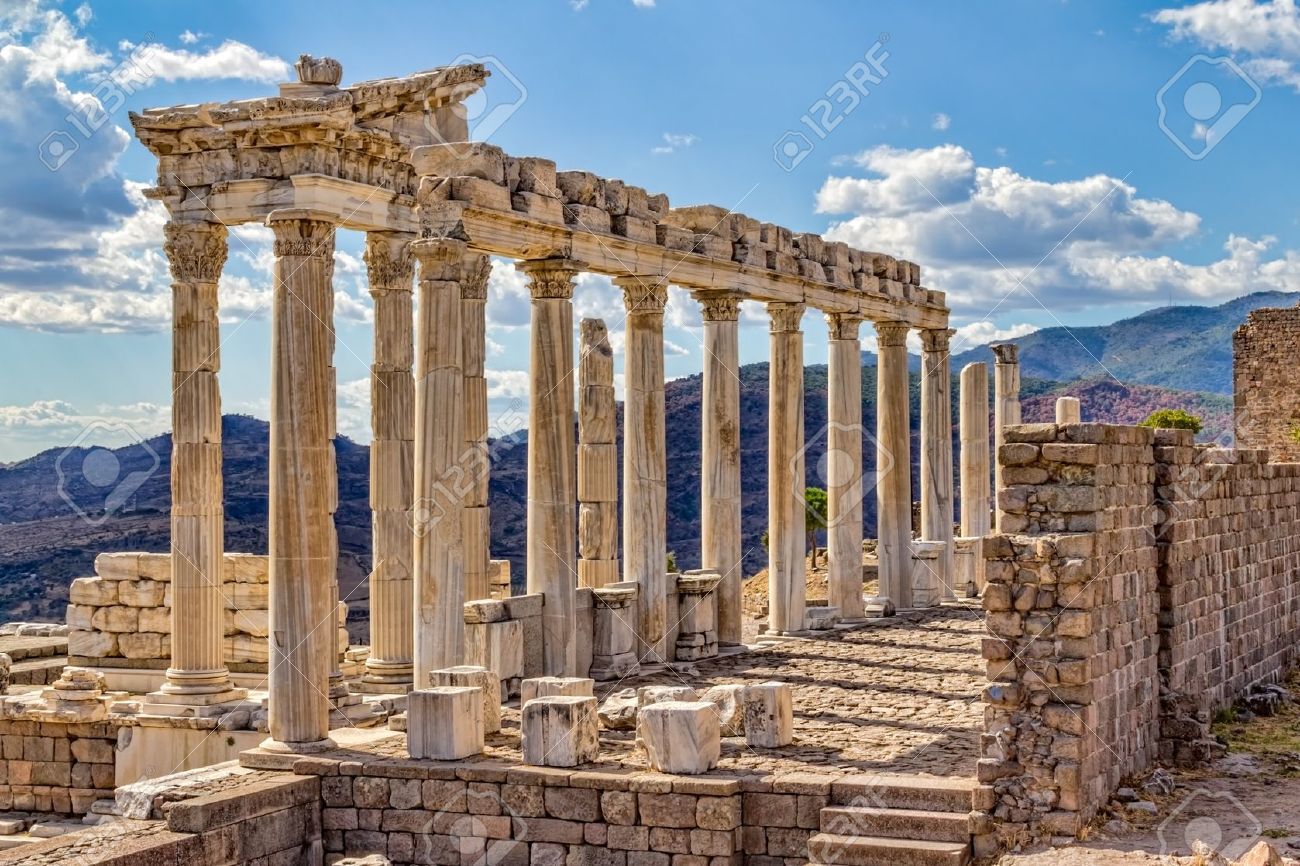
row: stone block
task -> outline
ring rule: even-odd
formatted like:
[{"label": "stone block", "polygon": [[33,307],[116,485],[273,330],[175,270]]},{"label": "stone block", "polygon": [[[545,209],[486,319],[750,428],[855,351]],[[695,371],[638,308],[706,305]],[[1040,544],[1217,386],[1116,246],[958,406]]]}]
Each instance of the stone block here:
[{"label": "stone block", "polygon": [[165,585],[151,580],[124,580],[118,582],[118,596],[119,604],[132,607],[143,608],[154,608],[161,604],[164,595]]},{"label": "stone block", "polygon": [[710,687],[700,696],[700,700],[712,703],[718,714],[721,736],[744,736],[743,694],[745,686],[737,684],[726,684]]},{"label": "stone block", "polygon": [[80,578],[72,581],[69,587],[69,602],[73,604],[87,605],[99,607],[116,604],[118,599],[117,590],[117,585],[119,581],[100,578]]},{"label": "stone block", "polygon": [[599,751],[596,698],[588,696],[553,696],[532,699],[523,706],[521,726],[523,759],[526,764],[537,766],[572,767],[595,760]]},{"label": "stone block", "polygon": [[665,701],[646,706],[639,711],[637,726],[638,737],[646,751],[651,768],[661,772],[684,774],[701,774],[716,766],[721,753],[718,710],[713,703],[706,701],[689,702]]},{"label": "stone block", "polygon": [[756,747],[773,748],[790,744],[793,740],[793,710],[791,689],[788,684],[777,682],[769,682],[745,687],[742,697],[746,741],[748,745]]},{"label": "stone block", "polygon": [[412,691],[408,696],[407,725],[408,753],[413,758],[426,758],[438,760],[456,760],[482,753],[484,742],[483,698],[481,689],[462,687],[437,687]]},{"label": "stone block", "polygon": [[465,176],[479,178],[497,184],[505,183],[505,157],[501,148],[482,142],[459,142],[450,144],[434,144],[414,148],[411,152],[412,164],[418,175],[445,177]]},{"label": "stone block", "polygon": [[112,657],[117,654],[117,635],[98,631],[72,630],[69,635],[68,651],[70,655],[88,658],[103,658]]},{"label": "stone block", "polygon": [[[465,627],[466,663],[487,668],[495,672],[501,680],[503,698],[517,694],[519,681],[524,674],[524,623],[514,619],[505,621],[484,623],[467,623]],[[510,605],[503,598],[508,613]]]},{"label": "stone block", "polygon": [[547,677],[528,678],[522,681],[520,700],[522,706],[535,699],[549,697],[594,697],[594,682],[591,678],[571,677]]},{"label": "stone block", "polygon": [[429,686],[466,687],[479,689],[483,700],[482,715],[485,734],[495,733],[501,730],[501,691],[500,680],[495,672],[483,666],[466,665],[431,671],[429,675]]},{"label": "stone block", "polygon": [[637,690],[633,688],[626,688],[610,694],[600,705],[598,711],[599,722],[606,730],[634,730],[639,706]]}]

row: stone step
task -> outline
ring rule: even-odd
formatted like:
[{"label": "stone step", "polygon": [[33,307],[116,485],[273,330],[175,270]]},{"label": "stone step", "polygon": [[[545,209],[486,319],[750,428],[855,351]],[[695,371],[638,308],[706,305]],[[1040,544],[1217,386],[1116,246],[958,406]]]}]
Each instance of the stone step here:
[{"label": "stone step", "polygon": [[810,866],[965,866],[971,859],[969,843],[946,842],[859,836],[849,836],[825,833],[819,833],[808,839],[808,853]]},{"label": "stone step", "polygon": [[898,774],[872,774],[845,777],[833,782],[831,792],[831,804],[839,806],[856,806],[881,809],[905,809],[968,814],[974,806],[974,794],[978,784],[974,779],[902,775]]},{"label": "stone step", "polygon": [[971,835],[971,824],[967,814],[924,810],[833,806],[821,809],[820,828],[823,833],[846,836],[864,836],[946,842],[968,842]]}]

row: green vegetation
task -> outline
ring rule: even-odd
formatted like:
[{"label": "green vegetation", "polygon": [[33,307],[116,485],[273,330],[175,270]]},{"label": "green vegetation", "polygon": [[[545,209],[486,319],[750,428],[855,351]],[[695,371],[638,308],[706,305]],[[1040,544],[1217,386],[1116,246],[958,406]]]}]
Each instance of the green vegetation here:
[{"label": "green vegetation", "polygon": [[1185,429],[1199,434],[1203,426],[1200,418],[1182,409],[1166,409],[1157,410],[1151,413],[1139,426],[1162,429]]},{"label": "green vegetation", "polygon": [[678,564],[676,558],[675,551],[668,551],[667,556],[667,572],[670,574],[679,573]]},{"label": "green vegetation", "polygon": [[811,568],[817,568],[817,533],[828,526],[828,503],[826,490],[815,487],[807,487],[804,495],[805,513],[805,530],[807,534],[808,546],[811,552]]}]

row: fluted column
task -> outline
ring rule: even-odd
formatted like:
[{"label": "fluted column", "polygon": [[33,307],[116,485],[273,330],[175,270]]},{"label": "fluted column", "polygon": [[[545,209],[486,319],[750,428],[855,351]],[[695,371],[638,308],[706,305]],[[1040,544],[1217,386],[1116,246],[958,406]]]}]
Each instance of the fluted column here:
[{"label": "fluted column", "polygon": [[673,660],[673,650],[666,645],[669,612],[667,603],[668,589],[666,523],[666,465],[663,318],[667,297],[667,279],[657,276],[625,276],[613,280],[623,293],[626,312],[623,496],[623,545],[624,579],[639,583],[639,638],[643,642],[636,652],[643,662],[655,663]]},{"label": "fluted column", "polygon": [[305,209],[273,211],[266,220],[274,233],[275,270],[272,333],[269,506],[268,526],[270,615],[269,748],[298,751],[333,747],[329,737],[329,676],[335,665],[335,532],[332,516],[333,447],[330,439],[331,353],[333,335],[330,275],[335,233],[332,215]]},{"label": "fluted column", "polygon": [[613,354],[604,320],[589,317],[580,322],[579,395],[579,439],[577,463],[579,586],[601,588],[620,581],[617,428]]},{"label": "fluted column", "polygon": [[[1020,370],[1018,358],[1018,345],[1010,343],[990,346],[995,356],[994,446],[991,459],[994,467],[994,502],[1002,486],[1002,469],[998,456],[1001,446],[1005,441],[1004,428],[1008,426],[1021,423],[1020,386]],[[1000,532],[1000,509],[997,520]]]},{"label": "fluted column", "polygon": [[738,331],[739,301],[735,296],[698,295],[703,315],[703,348],[704,356],[701,405],[701,566],[716,571],[722,576],[715,592],[719,643],[724,646],[742,644],[742,556],[740,446],[740,393]]},{"label": "fluted column", "polygon": [[370,480],[369,499],[372,511],[372,571],[370,577],[370,651],[364,681],[378,685],[404,686],[413,683],[413,537],[412,526],[414,438],[413,319],[412,284],[414,265],[409,246],[415,236],[402,233],[372,232],[367,234],[365,258],[374,310],[373,361],[371,368],[371,415]]},{"label": "fluted column", "polygon": [[527,501],[527,591],[544,595],[543,615],[542,674],[553,676],[576,675],[575,609],[576,561],[576,504],[574,400],[573,287],[581,266],[571,260],[554,258],[522,262],[516,266],[528,276],[532,298],[530,338],[530,388]]},{"label": "fluted column", "polygon": [[414,549],[414,680],[418,687],[426,686],[429,672],[463,663],[464,655],[464,603],[467,597],[464,579],[463,512],[471,462],[466,454],[463,409],[463,371],[461,282],[473,257],[463,242],[445,239],[425,239],[414,242],[410,248],[419,265],[415,368],[414,516],[416,537]]},{"label": "fluted column", "polygon": [[160,691],[150,696],[150,703],[209,705],[242,698],[247,692],[232,687],[223,655],[225,601],[222,584],[224,513],[223,509],[221,411],[219,383],[220,341],[218,318],[218,282],[227,254],[227,228],[219,223],[168,223],[165,227],[165,250],[173,276],[172,411],[173,446],[171,463],[172,659]]},{"label": "fluted column", "polygon": [[461,285],[461,304],[463,337],[464,436],[470,465],[463,519],[464,565],[467,600],[489,599],[490,533],[489,489],[491,468],[489,459],[487,385],[485,374],[486,348],[486,323],[485,310],[491,263],[487,255],[479,255],[468,263]]},{"label": "fluted column", "polygon": [[805,307],[799,303],[769,303],[770,327],[768,487],[769,576],[769,630],[780,633],[803,631],[806,617],[805,532],[804,502],[805,480],[803,413],[803,338],[800,323]]},{"label": "fluted column", "polygon": [[829,333],[828,371],[827,477],[828,533],[828,597],[831,605],[839,608],[844,620],[859,620],[865,617],[862,581],[863,500],[861,344],[859,335],[862,318],[855,314],[832,313],[826,316]]},{"label": "fluted column", "polygon": [[880,593],[892,600],[897,609],[913,607],[911,584],[911,518],[912,508],[907,337],[909,326],[901,322],[876,322],[878,345],[877,385],[877,514]]},{"label": "fluted column", "polygon": [[920,467],[921,502],[921,538],[944,543],[937,561],[941,596],[945,599],[954,598],[953,509],[953,483],[950,338],[954,332],[947,329],[927,329],[921,331],[923,355],[921,394]]},{"label": "fluted column", "polygon": [[963,537],[982,537],[989,534],[991,520],[989,416],[988,369],[984,362],[975,362],[964,367],[960,376],[960,399],[961,533]]}]

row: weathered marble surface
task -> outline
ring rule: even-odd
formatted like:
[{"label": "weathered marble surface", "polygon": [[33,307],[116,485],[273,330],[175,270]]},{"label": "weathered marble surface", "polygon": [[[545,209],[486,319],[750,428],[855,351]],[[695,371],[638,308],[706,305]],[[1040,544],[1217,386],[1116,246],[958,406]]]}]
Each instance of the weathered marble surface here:
[{"label": "weathered marble surface", "polygon": [[442,686],[433,688],[412,690],[408,696],[407,727],[407,747],[410,757],[438,760],[453,760],[468,757],[483,751],[484,744],[483,695],[479,688]]},{"label": "weathered marble surface", "polygon": [[597,708],[596,698],[588,696],[554,696],[533,699],[524,704],[521,712],[522,752],[524,762],[533,766],[572,767],[595,760],[599,751]]},{"label": "weathered marble surface", "polygon": [[706,701],[689,702],[679,701],[665,701],[641,708],[637,723],[638,738],[644,747],[651,769],[666,773],[695,774],[704,773],[716,766],[721,754],[720,730],[718,714],[714,704]]}]

